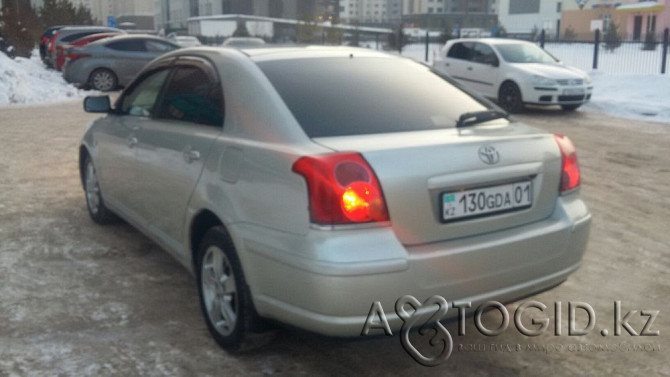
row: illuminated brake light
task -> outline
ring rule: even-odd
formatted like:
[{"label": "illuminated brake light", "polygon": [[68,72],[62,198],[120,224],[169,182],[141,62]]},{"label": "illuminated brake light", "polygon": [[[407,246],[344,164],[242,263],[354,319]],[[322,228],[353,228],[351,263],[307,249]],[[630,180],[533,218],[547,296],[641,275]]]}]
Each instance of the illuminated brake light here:
[{"label": "illuminated brake light", "polygon": [[372,169],[359,153],[337,153],[325,155],[302,157],[295,162],[292,170],[305,178],[308,187],[310,219],[314,223],[331,225],[344,224],[389,221],[388,213],[379,182]]},{"label": "illuminated brake light", "polygon": [[561,152],[562,164],[562,171],[559,191],[562,193],[576,188],[580,185],[581,175],[576,153],[576,149],[568,137],[560,134],[555,134],[554,137],[558,145]]}]

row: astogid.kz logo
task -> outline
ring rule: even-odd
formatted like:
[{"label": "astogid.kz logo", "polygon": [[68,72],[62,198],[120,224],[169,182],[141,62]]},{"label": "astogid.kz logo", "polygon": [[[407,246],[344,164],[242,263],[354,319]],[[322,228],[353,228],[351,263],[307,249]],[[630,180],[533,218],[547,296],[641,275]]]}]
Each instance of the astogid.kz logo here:
[{"label": "astogid.kz logo", "polygon": [[[401,345],[412,358],[424,366],[436,366],[448,359],[454,349],[453,337],[440,321],[445,318],[450,305],[443,297],[435,295],[429,298],[422,303],[412,296],[406,295],[399,298],[395,304],[395,312],[402,323],[400,330]],[[488,301],[477,307],[474,313],[474,325],[481,334],[491,337],[500,335],[509,327],[510,315],[505,306],[497,301]],[[660,331],[650,329],[659,314],[658,310],[643,310],[639,312],[642,318],[647,318],[639,332],[629,322],[639,311],[633,309],[622,316],[621,301],[614,301],[614,312],[613,335],[619,336],[625,333],[631,336],[660,336]],[[596,322],[596,313],[589,303],[579,302],[568,302],[568,336],[588,335],[594,329]],[[537,301],[521,302],[514,312],[513,321],[516,328],[521,334],[530,337],[538,336],[550,327],[550,318],[531,317],[531,329],[522,323],[522,316],[525,311],[533,309],[542,313],[547,309],[546,305]],[[382,330],[388,336],[394,335],[380,301],[374,301],[370,309],[361,333],[362,336],[368,336],[371,330]],[[451,307],[458,310],[458,336],[465,336],[465,320],[466,310],[472,308],[471,302],[451,303]],[[409,332],[413,329],[418,329],[418,334],[422,337],[429,336],[428,344],[434,349],[429,355],[421,352],[411,341]],[[502,315],[502,321],[496,329],[487,328],[482,321],[482,314],[488,310],[496,310]],[[563,335],[562,320],[562,302],[554,302],[554,335],[559,336]],[[587,324],[580,329],[577,323],[578,312],[586,316]],[[604,349],[609,351],[613,349],[623,351],[630,348],[606,346]],[[610,335],[608,328],[602,328],[599,334],[604,337]],[[468,350],[459,346],[459,351]],[[520,350],[522,346],[514,346]],[[634,346],[629,349],[636,350]],[[569,346],[565,348],[570,351]]]}]

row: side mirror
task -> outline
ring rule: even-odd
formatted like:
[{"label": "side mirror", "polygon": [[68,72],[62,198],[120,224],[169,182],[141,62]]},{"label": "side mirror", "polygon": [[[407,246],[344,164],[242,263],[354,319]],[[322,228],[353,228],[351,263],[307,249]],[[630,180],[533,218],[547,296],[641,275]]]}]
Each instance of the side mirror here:
[{"label": "side mirror", "polygon": [[492,67],[499,67],[500,64],[498,60],[496,58],[494,61],[493,59],[490,63]]},{"label": "side mirror", "polygon": [[85,97],[83,104],[84,110],[90,113],[108,113],[111,109],[110,100],[109,96],[106,95],[102,96],[89,96]]}]

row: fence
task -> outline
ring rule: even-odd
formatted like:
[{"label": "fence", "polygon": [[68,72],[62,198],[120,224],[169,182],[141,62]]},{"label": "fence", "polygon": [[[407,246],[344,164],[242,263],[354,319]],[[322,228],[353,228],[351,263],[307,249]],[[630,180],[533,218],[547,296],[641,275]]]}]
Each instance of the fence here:
[{"label": "fence", "polygon": [[[661,35],[648,35],[643,38],[619,38],[612,40],[603,36],[598,30],[589,36],[573,37],[568,40],[552,39],[546,39],[543,31],[537,37],[528,39],[539,44],[543,48],[566,64],[587,71],[596,70],[612,74],[665,74],[670,72],[669,43],[669,29],[666,28]],[[432,54],[431,50],[435,50],[434,43],[437,39],[426,37],[418,41],[424,44],[422,53],[412,51],[416,57],[428,62]],[[413,45],[414,50],[419,45]]]},{"label": "fence", "polygon": [[541,47],[567,64],[587,71],[596,70],[616,74],[620,73],[637,74],[664,74],[670,71],[670,67],[668,63],[669,30],[667,27],[661,35],[646,35],[644,39],[638,38],[634,39],[610,38],[601,34],[599,30],[594,31],[591,41],[579,40],[560,40],[546,41],[545,34],[541,32],[537,41]]}]

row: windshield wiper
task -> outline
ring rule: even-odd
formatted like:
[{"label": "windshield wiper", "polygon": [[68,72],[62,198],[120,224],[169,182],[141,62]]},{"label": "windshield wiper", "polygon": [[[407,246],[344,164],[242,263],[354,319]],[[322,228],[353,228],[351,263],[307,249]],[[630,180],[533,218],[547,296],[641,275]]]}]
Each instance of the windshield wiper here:
[{"label": "windshield wiper", "polygon": [[505,112],[498,110],[484,110],[486,111],[471,112],[465,113],[459,116],[459,118],[456,124],[456,128],[466,127],[485,122],[497,119],[508,118],[509,114]]}]

